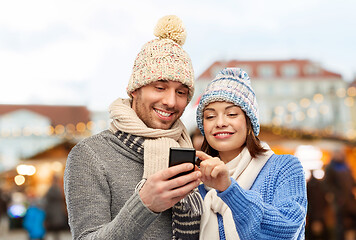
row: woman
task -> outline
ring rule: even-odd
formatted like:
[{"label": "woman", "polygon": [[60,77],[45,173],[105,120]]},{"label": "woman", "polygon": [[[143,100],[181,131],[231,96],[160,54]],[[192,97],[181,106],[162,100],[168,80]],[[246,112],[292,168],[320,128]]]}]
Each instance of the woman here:
[{"label": "woman", "polygon": [[242,70],[238,68],[226,68],[219,73],[206,89],[201,98],[197,110],[197,124],[205,138],[202,147],[203,152],[198,151],[197,155],[202,161],[200,165],[203,184],[199,186],[199,190],[204,200],[204,212],[201,220],[200,239],[304,239],[305,223],[307,204],[306,183],[302,166],[296,157],[289,155],[275,155],[267,144],[259,141],[258,136],[260,128],[258,116],[258,108],[254,91],[251,87],[249,76]]}]

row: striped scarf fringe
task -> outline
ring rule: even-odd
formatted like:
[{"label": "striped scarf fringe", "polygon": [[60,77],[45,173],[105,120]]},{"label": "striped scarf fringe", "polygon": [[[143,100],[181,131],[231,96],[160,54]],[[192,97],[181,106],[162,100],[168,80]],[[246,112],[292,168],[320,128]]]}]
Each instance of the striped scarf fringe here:
[{"label": "striped scarf fringe", "polygon": [[[198,190],[194,190],[193,192],[172,207],[172,231],[173,235],[172,240],[195,240],[199,239],[200,221],[203,210],[202,200]],[[127,133],[126,133],[119,130],[114,133],[122,143],[123,143],[129,148],[140,154],[144,154],[144,138]],[[146,181],[144,177],[135,187],[135,192],[138,192],[142,188]]]}]

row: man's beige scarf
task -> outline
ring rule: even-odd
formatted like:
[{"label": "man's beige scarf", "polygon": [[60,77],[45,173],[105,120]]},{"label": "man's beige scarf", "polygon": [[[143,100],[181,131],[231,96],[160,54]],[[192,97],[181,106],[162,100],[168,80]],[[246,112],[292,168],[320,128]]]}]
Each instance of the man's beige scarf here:
[{"label": "man's beige scarf", "polygon": [[[111,104],[109,111],[112,119],[110,129],[114,134],[118,131],[142,137],[145,139],[143,143],[144,153],[144,171],[142,179],[136,186],[136,192],[142,187],[148,177],[158,171],[168,168],[169,162],[169,147],[192,147],[191,139],[185,127],[180,120],[176,121],[171,128],[167,130],[148,128],[136,114],[136,113],[131,107],[129,99],[118,99]],[[201,197],[197,189],[178,202],[172,209],[172,240],[180,239],[195,240],[199,238],[199,232],[200,220],[203,209]],[[126,142],[125,144],[132,144],[136,144],[135,142],[131,143]]]},{"label": "man's beige scarf", "polygon": [[138,136],[141,136],[145,138],[144,145],[144,171],[143,178],[145,179],[158,171],[168,168],[169,160],[169,147],[192,147],[191,139],[183,123],[178,119],[170,129],[166,130],[149,128],[144,123],[137,115],[135,111],[131,108],[130,99],[123,99],[119,98],[112,103],[109,109],[110,115],[113,120],[111,123],[110,129],[114,134],[118,130]]},{"label": "man's beige scarf", "polygon": [[[223,218],[225,236],[227,240],[233,240],[240,239],[236,230],[235,223],[230,209],[217,194],[216,190],[206,187],[208,192],[204,199],[204,212],[201,219],[200,234],[200,239],[219,239],[219,228],[216,213],[220,213]],[[246,146],[238,156],[226,164],[229,170],[230,176],[237,181],[237,182],[242,188],[246,190],[250,189],[256,178],[263,167],[273,153],[273,152],[266,143],[262,143],[263,148],[269,150],[262,155],[256,158],[252,158]]]}]

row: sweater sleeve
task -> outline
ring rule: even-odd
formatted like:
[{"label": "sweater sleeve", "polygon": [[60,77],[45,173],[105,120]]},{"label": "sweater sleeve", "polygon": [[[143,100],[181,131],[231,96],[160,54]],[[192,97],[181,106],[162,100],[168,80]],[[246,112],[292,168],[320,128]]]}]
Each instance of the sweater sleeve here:
[{"label": "sweater sleeve", "polygon": [[147,228],[159,215],[152,212],[143,205],[138,193],[134,193],[127,201],[123,207],[116,216],[111,217],[110,204],[111,199],[110,194],[110,188],[105,177],[104,167],[100,165],[96,155],[92,149],[83,143],[80,143],[73,148],[68,157],[64,178],[64,187],[70,225],[73,239],[103,239],[107,240],[122,239],[136,239],[141,236]]},{"label": "sweater sleeve", "polygon": [[218,196],[228,205],[232,212],[237,231],[241,239],[304,239],[304,232],[307,203],[305,178],[303,169],[300,163],[296,158],[290,156],[283,159],[286,164],[274,169],[268,176],[269,181],[275,182],[265,189],[260,191],[268,191],[267,195],[263,198],[261,193],[253,190],[245,190],[240,187],[236,181],[232,179],[232,183],[228,189],[223,192],[219,192]]}]

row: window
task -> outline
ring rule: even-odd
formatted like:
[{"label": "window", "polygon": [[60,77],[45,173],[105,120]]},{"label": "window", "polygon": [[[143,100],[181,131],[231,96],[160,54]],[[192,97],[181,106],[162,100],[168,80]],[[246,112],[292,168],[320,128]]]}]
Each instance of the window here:
[{"label": "window", "polygon": [[287,77],[295,77],[299,75],[299,70],[297,65],[291,64],[286,64],[281,67],[281,72],[282,76]]},{"label": "window", "polygon": [[304,73],[307,75],[316,75],[320,74],[320,70],[321,71],[319,66],[315,64],[308,64],[310,65],[306,65],[304,69]]},{"label": "window", "polygon": [[272,65],[261,65],[259,66],[258,66],[257,70],[259,78],[260,77],[267,78],[274,77],[276,73],[275,67]]}]

